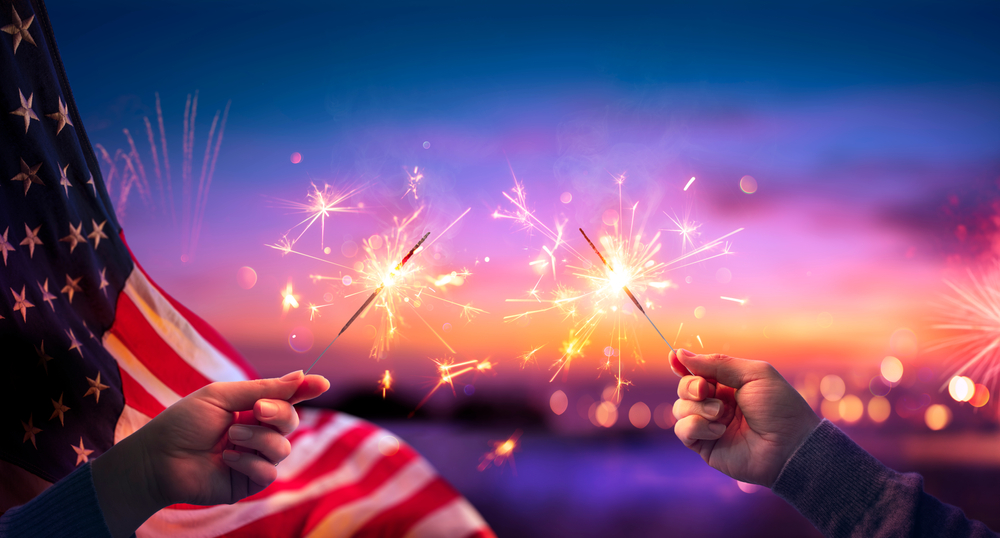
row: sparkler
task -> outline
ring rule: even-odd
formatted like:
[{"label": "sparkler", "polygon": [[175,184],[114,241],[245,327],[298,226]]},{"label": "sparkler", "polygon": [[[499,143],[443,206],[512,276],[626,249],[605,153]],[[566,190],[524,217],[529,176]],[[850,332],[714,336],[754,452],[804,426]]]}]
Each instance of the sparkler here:
[{"label": "sparkler", "polygon": [[422,237],[410,250],[402,259],[392,272],[384,278],[382,282],[348,321],[336,336],[306,371],[307,375],[319,360],[326,352],[347,329],[368,307],[385,287],[394,285],[398,274],[406,263],[424,242],[431,233],[427,232]]},{"label": "sparkler", "polygon": [[392,389],[393,379],[389,370],[385,370],[383,377],[379,381],[379,386],[383,396],[384,400],[386,396],[386,392]]},{"label": "sparkler", "polygon": [[[673,346],[669,343],[656,326],[639,302],[628,288],[625,279],[622,283],[622,288],[634,304],[646,318],[670,349],[673,350]],[[581,227],[579,230],[591,247],[601,260],[611,274],[612,280],[623,278],[616,274],[614,269],[608,262],[587,235]]]}]

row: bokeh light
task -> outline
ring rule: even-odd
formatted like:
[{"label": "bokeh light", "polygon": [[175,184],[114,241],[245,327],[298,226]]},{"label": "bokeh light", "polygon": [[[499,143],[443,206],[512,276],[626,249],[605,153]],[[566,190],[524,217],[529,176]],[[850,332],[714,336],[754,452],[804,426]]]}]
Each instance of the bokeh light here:
[{"label": "bokeh light", "polygon": [[835,402],[840,400],[844,395],[846,391],[846,386],[844,381],[839,375],[831,374],[822,378],[820,382],[820,392],[826,400]]},{"label": "bokeh light", "polygon": [[395,455],[399,451],[400,445],[398,439],[391,435],[385,435],[378,441],[378,449],[380,453],[387,457]]},{"label": "bokeh light", "polygon": [[673,414],[673,403],[662,403],[657,406],[653,412],[653,420],[657,426],[663,429],[670,429],[675,425],[676,420]]},{"label": "bokeh light", "polygon": [[833,319],[832,315],[828,312],[821,312],[817,317],[817,321],[818,325],[822,328],[827,328],[831,327],[833,323]]},{"label": "bokeh light", "polygon": [[351,276],[349,275],[344,275],[341,280],[342,284],[345,286],[349,286],[352,284],[353,280]]},{"label": "bokeh light", "polygon": [[650,421],[651,415],[649,407],[644,402],[638,402],[633,404],[629,411],[629,420],[634,427],[641,429],[646,427]]},{"label": "bokeh light", "polygon": [[358,252],[359,248],[357,243],[349,240],[344,242],[341,247],[341,253],[346,257],[350,258],[355,256]]},{"label": "bokeh light", "polygon": [[928,407],[924,415],[925,423],[931,430],[937,431],[943,429],[951,422],[952,414],[948,407],[940,404],[935,404]]},{"label": "bokeh light", "polygon": [[550,407],[554,414],[561,415],[568,409],[568,398],[562,390],[555,390],[550,397],[549,403]]},{"label": "bokeh light", "polygon": [[257,274],[255,270],[247,265],[238,269],[237,274],[237,282],[240,287],[246,290],[253,288],[257,281]]},{"label": "bokeh light", "polygon": [[888,419],[891,413],[891,405],[888,399],[881,396],[875,396],[868,402],[867,409],[869,417],[873,422],[880,423]]},{"label": "bokeh light", "polygon": [[699,306],[694,309],[694,316],[698,319],[703,319],[706,313],[706,308],[703,306]]},{"label": "bokeh light", "polygon": [[869,384],[870,392],[875,396],[887,396],[891,390],[891,384],[880,375],[879,375],[872,378]]},{"label": "bokeh light", "polygon": [[431,143],[428,141],[424,141],[422,145],[422,146],[425,150],[430,148],[431,147]]},{"label": "bokeh light", "polygon": [[729,283],[732,279],[732,275],[731,271],[727,268],[721,268],[716,271],[716,280],[720,283]]},{"label": "bokeh light", "polygon": [[619,220],[619,215],[617,211],[613,209],[608,209],[603,213],[602,220],[603,223],[608,226],[613,226],[617,224]]},{"label": "bokeh light", "polygon": [[902,377],[904,369],[901,361],[897,358],[893,356],[886,356],[882,361],[880,367],[880,371],[883,378],[890,383],[897,383]]},{"label": "bokeh light", "polygon": [[560,196],[560,201],[564,204],[568,204],[572,201],[573,197],[571,193],[569,192],[563,192]]},{"label": "bokeh light", "polygon": [[748,194],[752,194],[756,192],[758,188],[758,185],[756,179],[748,175],[744,175],[740,180],[740,188],[744,193]]},{"label": "bokeh light", "polygon": [[295,327],[289,334],[288,340],[290,348],[298,353],[304,353],[309,351],[312,347],[314,342],[314,335],[308,327],[299,327]]},{"label": "bokeh light", "polygon": [[949,386],[948,388],[950,396],[956,401],[961,402],[966,402],[972,399],[976,389],[975,384],[970,378],[963,376],[953,376],[949,382]]},{"label": "bokeh light", "polygon": [[605,401],[595,405],[597,406],[594,413],[595,421],[598,425],[606,428],[610,428],[617,422],[618,416],[618,411],[616,406],[610,401]]},{"label": "bokeh light", "polygon": [[290,159],[291,163],[295,164],[299,164],[300,163],[302,159],[302,155],[298,152],[293,152],[290,157]]},{"label": "bokeh light", "polygon": [[984,384],[975,384],[975,389],[972,397],[968,402],[973,406],[979,408],[984,406],[988,403],[990,396],[990,391]]},{"label": "bokeh light", "polygon": [[840,416],[845,422],[852,423],[856,422],[864,415],[865,409],[864,404],[858,396],[852,394],[844,396],[838,403],[839,407],[838,411]]}]

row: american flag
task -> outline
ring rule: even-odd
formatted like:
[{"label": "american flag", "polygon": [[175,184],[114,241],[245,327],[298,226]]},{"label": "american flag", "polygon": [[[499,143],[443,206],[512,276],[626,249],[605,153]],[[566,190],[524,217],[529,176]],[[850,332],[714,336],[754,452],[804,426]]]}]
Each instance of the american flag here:
[{"label": "american flag", "polygon": [[[177,400],[210,382],[256,378],[253,368],[211,327],[164,292],[144,272],[127,247],[63,70],[43,2],[19,0],[0,4],[0,137],[0,293],[0,401],[4,406],[0,439],[0,458],[53,484],[123,439]],[[300,428],[290,436],[293,452],[278,468],[278,480],[262,492],[236,504],[205,507],[180,505],[160,511],[139,530],[139,536],[494,536],[478,512],[417,453],[383,429],[343,413],[302,408]]]}]

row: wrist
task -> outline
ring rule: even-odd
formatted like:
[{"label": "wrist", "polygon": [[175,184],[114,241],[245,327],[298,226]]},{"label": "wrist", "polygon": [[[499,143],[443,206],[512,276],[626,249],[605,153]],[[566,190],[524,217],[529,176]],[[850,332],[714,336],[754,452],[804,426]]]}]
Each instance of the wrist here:
[{"label": "wrist", "polygon": [[142,438],[142,431],[140,430],[120,442],[92,462],[92,475],[100,507],[113,537],[130,536],[147,519],[161,509],[171,504],[162,495],[156,479],[155,466]]}]

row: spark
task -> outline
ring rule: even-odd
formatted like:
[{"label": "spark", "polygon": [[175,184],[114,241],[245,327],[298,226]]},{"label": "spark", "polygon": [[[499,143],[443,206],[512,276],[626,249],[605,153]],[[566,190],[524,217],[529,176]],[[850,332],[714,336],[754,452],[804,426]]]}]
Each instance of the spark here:
[{"label": "spark", "polygon": [[320,248],[323,249],[325,244],[325,223],[327,218],[336,213],[352,213],[360,211],[361,207],[344,205],[346,201],[363,190],[365,187],[353,187],[340,190],[336,190],[328,184],[324,184],[322,190],[313,182],[305,203],[285,200],[278,200],[281,206],[308,215],[285,234],[286,238],[294,234],[295,230],[300,229],[295,238],[287,241],[290,249],[317,221],[320,226]]},{"label": "spark", "polygon": [[513,452],[519,448],[518,440],[522,433],[521,430],[516,430],[508,439],[489,442],[493,445],[493,449],[483,455],[477,468],[480,471],[484,471],[491,466],[495,466],[499,467],[508,462],[512,470],[516,475],[516,470],[514,463]]},{"label": "spark", "polygon": [[382,377],[379,381],[379,387],[382,393],[383,399],[385,399],[387,391],[392,390],[393,379],[391,374],[389,370],[385,370],[385,371]]},{"label": "spark", "polygon": [[294,294],[291,282],[289,282],[281,293],[282,297],[282,304],[283,314],[288,312],[291,308],[298,308],[299,304],[298,300],[299,296]]},{"label": "spark", "polygon": [[519,356],[521,370],[525,368],[529,362],[536,360],[535,355],[545,346],[539,346]]},{"label": "spark", "polygon": [[453,394],[455,396],[454,382],[456,378],[472,372],[479,373],[493,371],[494,364],[488,358],[481,361],[475,359],[455,363],[453,358],[439,359],[432,359],[430,360],[435,363],[438,374],[438,379],[426,396],[421,400],[410,415],[411,417],[414,412],[422,407],[439,389],[445,386],[450,387]]},{"label": "spark", "polygon": [[404,169],[408,177],[408,189],[401,198],[405,198],[411,191],[414,195],[414,200],[418,200],[417,186],[424,177],[424,174],[415,166],[412,173],[407,169]]},{"label": "spark", "polygon": [[691,185],[695,182],[696,178],[697,177],[691,177],[690,179],[685,186],[683,190],[686,192]]},{"label": "spark", "polygon": [[696,338],[703,349],[704,349],[704,345],[700,336],[701,335],[696,335]]},{"label": "spark", "polygon": [[734,302],[738,303],[742,306],[746,304],[747,300],[748,299],[740,299],[729,297],[724,296],[720,296],[720,299]]}]

